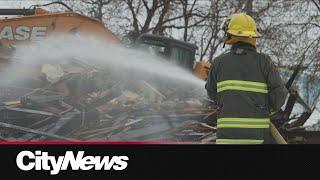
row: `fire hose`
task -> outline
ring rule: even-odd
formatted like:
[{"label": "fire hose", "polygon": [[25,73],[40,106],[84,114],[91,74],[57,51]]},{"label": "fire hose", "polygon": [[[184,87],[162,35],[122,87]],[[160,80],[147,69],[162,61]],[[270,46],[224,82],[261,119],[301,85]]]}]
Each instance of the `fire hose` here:
[{"label": "fire hose", "polygon": [[288,144],[279,132],[272,122],[270,122],[270,131],[272,136],[278,145],[279,144]]}]

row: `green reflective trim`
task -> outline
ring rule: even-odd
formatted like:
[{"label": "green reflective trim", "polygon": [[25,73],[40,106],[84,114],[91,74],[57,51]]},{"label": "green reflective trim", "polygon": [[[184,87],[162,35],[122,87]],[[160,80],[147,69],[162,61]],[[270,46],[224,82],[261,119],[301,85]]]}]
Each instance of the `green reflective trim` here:
[{"label": "green reflective trim", "polygon": [[267,86],[267,84],[260,82],[247,81],[239,80],[226,80],[217,83],[217,92],[221,92],[227,90],[236,90],[252,92],[263,93],[268,93]]},{"label": "green reflective trim", "polygon": [[259,89],[267,90],[267,87],[263,87],[252,85],[243,84],[235,83],[230,83],[232,84],[228,84],[220,85],[218,88],[220,89],[224,87],[231,86],[238,86],[250,88]]},{"label": "green reflective trim", "polygon": [[218,88],[217,87],[217,91],[218,93],[226,90],[235,90],[246,91],[251,92],[262,93],[267,94],[268,92],[268,90],[262,89],[252,88],[248,87],[236,86],[224,86],[226,87]]},{"label": "green reflective trim", "polygon": [[231,122],[229,121],[236,122],[265,122],[269,123],[269,118],[219,118],[217,121],[219,122],[217,123],[222,122],[227,122],[225,121]]},{"label": "green reflective trim", "polygon": [[267,118],[219,118],[217,121],[218,125],[217,126],[221,128],[268,128],[270,120]]},{"label": "green reflective trim", "polygon": [[222,85],[229,84],[237,84],[250,85],[254,86],[265,87],[266,89],[267,85],[266,83],[258,82],[251,81],[237,80],[226,80],[224,81],[218,82],[217,85],[218,87]]},{"label": "green reflective trim", "polygon": [[223,122],[218,122],[219,125],[226,124],[240,124],[255,125],[265,125],[269,123],[270,122],[235,122],[229,121],[225,121]]},{"label": "green reflective trim", "polygon": [[265,140],[249,139],[216,139],[216,143],[221,144],[262,144],[264,141]]},{"label": "green reflective trim", "polygon": [[259,125],[253,124],[255,125],[249,124],[219,124],[218,123],[217,128],[269,128],[269,124]]}]

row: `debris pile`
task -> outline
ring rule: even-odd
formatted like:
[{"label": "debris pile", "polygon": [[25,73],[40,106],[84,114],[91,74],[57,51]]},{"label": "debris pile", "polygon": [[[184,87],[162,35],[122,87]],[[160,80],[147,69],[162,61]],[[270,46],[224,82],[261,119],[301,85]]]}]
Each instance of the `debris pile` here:
[{"label": "debris pile", "polygon": [[0,140],[5,141],[49,141],[53,140],[72,141],[144,141],[201,142],[210,143],[214,142],[215,134],[214,124],[210,123],[215,111],[210,105],[210,101],[206,99],[203,90],[186,84],[162,80],[144,73],[139,74],[128,71],[120,73],[109,67],[95,67],[82,61],[75,60],[64,64],[43,64],[27,72],[32,71],[32,76],[28,77],[24,74],[16,79],[23,79],[23,87],[18,80],[0,84],[0,100],[1,104],[0,113]]}]

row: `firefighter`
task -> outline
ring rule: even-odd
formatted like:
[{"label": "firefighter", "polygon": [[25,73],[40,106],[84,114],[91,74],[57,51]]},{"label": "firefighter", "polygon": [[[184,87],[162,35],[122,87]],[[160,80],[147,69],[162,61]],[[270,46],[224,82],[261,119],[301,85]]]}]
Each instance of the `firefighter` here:
[{"label": "firefighter", "polygon": [[209,97],[216,101],[218,109],[217,122],[217,144],[262,144],[273,143],[269,129],[270,124],[269,115],[273,112],[279,111],[285,101],[288,92],[281,78],[277,69],[268,55],[256,52],[256,39],[262,35],[257,31],[256,24],[252,17],[244,13],[238,13],[232,15],[225,24],[224,28],[226,35],[224,43],[231,46],[231,50],[223,54],[214,59],[206,85],[206,89]]}]

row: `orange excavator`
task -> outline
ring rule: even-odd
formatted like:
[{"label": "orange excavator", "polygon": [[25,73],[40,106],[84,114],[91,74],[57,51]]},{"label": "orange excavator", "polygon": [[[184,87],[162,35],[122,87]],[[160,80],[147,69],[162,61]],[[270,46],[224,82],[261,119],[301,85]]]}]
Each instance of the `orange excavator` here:
[{"label": "orange excavator", "polygon": [[[104,26],[99,20],[74,12],[65,4],[60,2],[56,2],[66,7],[69,11],[61,12],[50,12],[36,6],[31,9],[0,9],[0,15],[6,16],[10,15],[14,15],[18,17],[0,19],[0,58],[3,59],[5,54],[9,52],[8,49],[14,49],[14,45],[34,42],[50,36],[65,34],[94,35],[108,42],[115,44],[122,44],[119,38]],[[203,61],[195,61],[195,54],[197,49],[196,45],[166,37],[147,34],[141,34],[134,43],[136,47],[145,47],[151,51],[155,51],[170,61],[188,70],[192,71],[195,76],[205,80],[207,77],[208,71],[210,67],[210,63]]]}]

